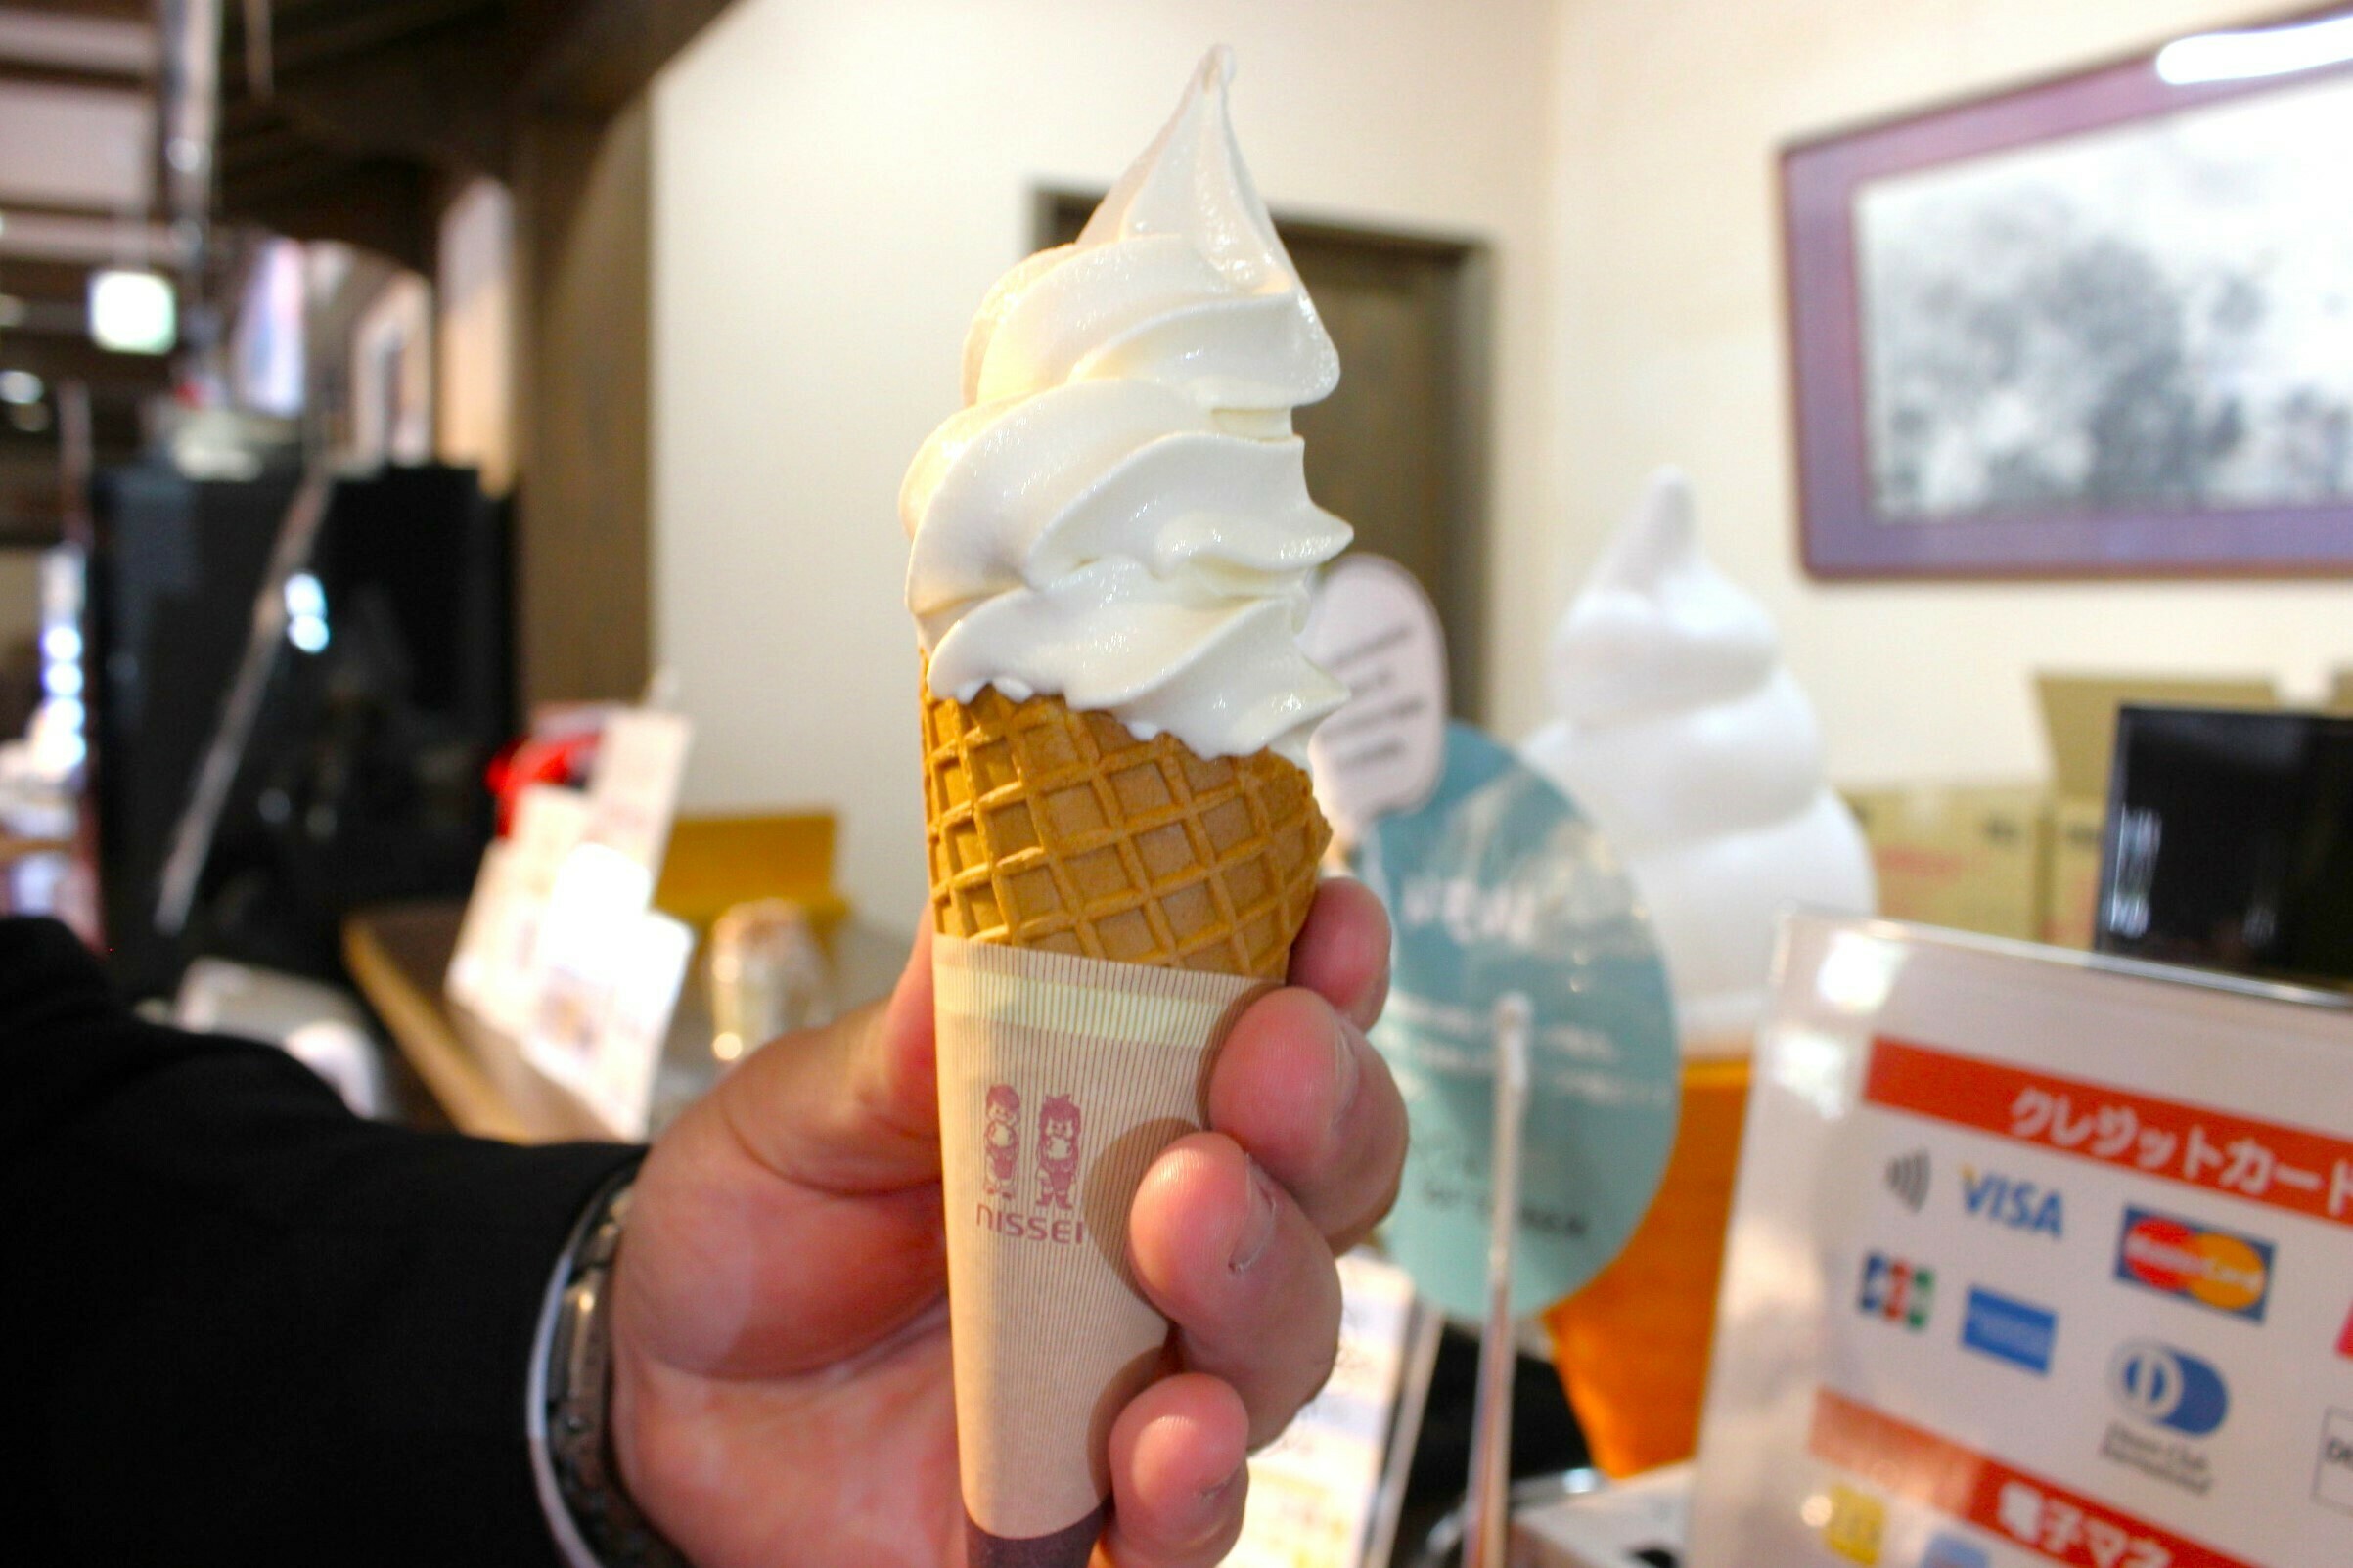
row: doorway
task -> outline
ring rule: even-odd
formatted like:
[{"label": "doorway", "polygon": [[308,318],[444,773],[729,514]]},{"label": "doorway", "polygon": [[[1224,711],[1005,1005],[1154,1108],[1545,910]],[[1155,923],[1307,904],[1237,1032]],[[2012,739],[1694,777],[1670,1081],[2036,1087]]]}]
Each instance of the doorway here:
[{"label": "doorway", "polygon": [[[1305,470],[1312,497],[1355,528],[1355,549],[1392,558],[1414,574],[1435,605],[1448,643],[1451,712],[1476,722],[1483,675],[1487,531],[1483,489],[1490,288],[1488,249],[1475,243],[1380,230],[1304,222],[1277,216],[1276,227],[1339,354],[1342,376],[1332,397],[1297,411],[1294,426],[1305,442]],[[1039,193],[1037,240],[1042,247],[1073,240],[1101,200],[1101,194],[1050,190]]]}]

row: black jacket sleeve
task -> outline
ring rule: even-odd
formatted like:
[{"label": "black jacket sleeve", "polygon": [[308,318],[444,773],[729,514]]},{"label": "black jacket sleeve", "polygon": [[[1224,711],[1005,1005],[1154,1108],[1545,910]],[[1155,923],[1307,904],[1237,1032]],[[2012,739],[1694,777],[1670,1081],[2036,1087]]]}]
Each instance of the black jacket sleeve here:
[{"label": "black jacket sleeve", "polygon": [[362,1122],[299,1063],[273,1049],[156,1027],[127,1012],[74,938],[51,921],[0,920],[0,1559],[42,1564],[530,1565],[557,1561],[533,1490],[522,1418],[528,1354],[549,1274],[584,1203],[636,1150],[613,1144],[527,1148]]}]

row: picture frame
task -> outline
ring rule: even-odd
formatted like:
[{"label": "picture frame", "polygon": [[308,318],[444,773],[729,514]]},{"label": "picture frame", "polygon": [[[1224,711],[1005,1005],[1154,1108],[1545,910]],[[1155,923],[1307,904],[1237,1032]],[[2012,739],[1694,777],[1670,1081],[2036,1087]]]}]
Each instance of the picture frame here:
[{"label": "picture frame", "polygon": [[[1800,558],[1816,579],[2353,576],[2353,205],[2343,196],[2353,107],[2353,14],[2340,6],[2250,32],[2204,36],[2105,67],[1791,143],[1780,155]],[[2292,61],[2298,38],[2346,43],[2337,60],[2234,79],[2182,79],[2245,58],[2249,42]]]}]

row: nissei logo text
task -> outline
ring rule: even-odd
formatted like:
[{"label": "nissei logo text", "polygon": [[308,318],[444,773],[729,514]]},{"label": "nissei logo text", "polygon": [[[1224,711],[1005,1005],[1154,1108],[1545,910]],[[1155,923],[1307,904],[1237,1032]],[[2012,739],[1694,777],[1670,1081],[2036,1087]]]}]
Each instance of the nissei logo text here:
[{"label": "nissei logo text", "polygon": [[2125,1283],[2196,1303],[2215,1311],[2259,1322],[2265,1317],[2274,1248],[2271,1243],[2150,1211],[2128,1207],[2124,1214],[2115,1266],[2115,1277]]},{"label": "nissei logo text", "polygon": [[1857,1304],[1863,1314],[1901,1323],[1916,1332],[1926,1325],[1933,1308],[1934,1271],[1874,1250],[1866,1256]]},{"label": "nissei logo text", "polygon": [[2188,1436],[2200,1437],[2218,1430],[2229,1411],[2228,1387],[2213,1365],[2186,1351],[2149,1340],[2136,1340],[2122,1345],[2110,1362],[2107,1377],[2109,1391],[2120,1407],[2136,1418]]},{"label": "nissei logo text", "polygon": [[2012,1230],[2048,1234],[2056,1240],[2063,1237],[2063,1200],[2059,1191],[1993,1172],[1962,1167],[1962,1190],[1966,1210],[1970,1216],[1990,1220]]}]

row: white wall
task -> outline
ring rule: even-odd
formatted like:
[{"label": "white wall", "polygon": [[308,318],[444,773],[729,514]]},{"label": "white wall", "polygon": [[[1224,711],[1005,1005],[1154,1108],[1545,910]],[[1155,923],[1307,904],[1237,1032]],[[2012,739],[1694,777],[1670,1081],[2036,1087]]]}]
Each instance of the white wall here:
[{"label": "white wall", "polygon": [[[1561,227],[1554,357],[1563,447],[1562,508],[1557,516],[1514,515],[1527,572],[1497,585],[1507,624],[1542,624],[1606,529],[1632,504],[1650,466],[1675,460],[1693,471],[1707,544],[1726,569],[1762,596],[1784,627],[1790,663],[1823,711],[1834,776],[1847,781],[2040,774],[2046,765],[2027,682],[2036,667],[2277,673],[2298,696],[2318,696],[2324,667],[2353,661],[2353,584],[2210,582],[2162,585],[1823,586],[1803,577],[1796,566],[1773,153],[1787,139],[2134,52],[2182,31],[2244,22],[2284,9],[2233,0],[1563,0],[1554,149]],[[1503,674],[1494,710],[1509,726],[1532,723],[1544,705],[1534,661]]]},{"label": "white wall", "polygon": [[1500,268],[1491,509],[1526,534],[1547,505],[1546,170],[1554,0],[739,0],[654,87],[655,646],[699,726],[688,807],[833,804],[843,817],[841,882],[872,918],[910,927],[924,901],[914,637],[899,599],[904,553],[894,503],[902,469],[932,426],[956,408],[959,351],[968,317],[992,280],[1031,247],[1030,193],[1038,184],[1108,185],[1159,127],[1203,48],[1221,39],[1237,46],[1236,126],[1268,202],[1281,211],[1474,236],[1494,244]]}]

